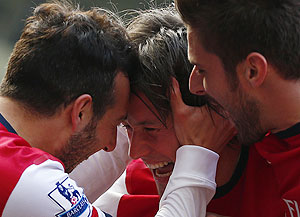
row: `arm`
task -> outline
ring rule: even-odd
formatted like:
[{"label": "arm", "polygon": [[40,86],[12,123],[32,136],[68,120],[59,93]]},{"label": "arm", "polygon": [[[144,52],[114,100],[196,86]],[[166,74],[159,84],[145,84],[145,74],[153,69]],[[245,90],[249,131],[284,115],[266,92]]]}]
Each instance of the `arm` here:
[{"label": "arm", "polygon": [[84,188],[85,193],[90,201],[93,202],[109,188],[118,178],[123,172],[131,159],[128,155],[128,151],[129,147],[127,136],[124,128],[118,126],[117,139],[117,144],[115,150],[111,152],[106,152],[102,150],[94,154],[80,164],[70,173],[70,177],[76,181],[78,185]]},{"label": "arm", "polygon": [[206,206],[214,194],[216,185],[215,182],[215,175],[217,163],[219,157],[217,153],[220,153],[224,147],[236,132],[233,126],[229,121],[224,119],[213,111],[209,111],[204,107],[194,107],[188,106],[183,103],[177,81],[174,79],[173,83],[174,91],[171,95],[171,103],[173,118],[173,122],[177,138],[183,146],[177,151],[175,167],[164,194],[161,200],[160,209],[157,216],[188,216],[190,217],[195,216],[206,217]]},{"label": "arm", "polygon": [[160,209],[156,216],[161,217],[171,216],[190,217],[196,216],[205,217],[206,213],[206,206],[213,196],[215,192],[216,185],[214,180],[215,178],[216,167],[219,156],[215,153],[202,147],[194,146],[185,146],[178,149],[177,153],[177,157],[173,173],[170,178],[169,182],[161,199],[160,205]]},{"label": "arm", "polygon": [[113,216],[117,216],[117,214],[119,207],[119,203],[121,199],[124,194],[128,194],[125,183],[126,171],[124,171],[124,172],[114,184],[102,195],[93,203],[94,206],[99,208],[104,211],[109,213]]},{"label": "arm", "polygon": [[91,205],[85,195],[82,188],[78,187],[75,181],[69,178],[68,174],[65,173],[62,164],[57,161],[49,159],[39,164],[32,164],[23,171],[22,175],[18,180],[5,206],[2,217],[38,217],[42,216],[45,217],[62,216],[99,217],[104,217],[109,216]]}]

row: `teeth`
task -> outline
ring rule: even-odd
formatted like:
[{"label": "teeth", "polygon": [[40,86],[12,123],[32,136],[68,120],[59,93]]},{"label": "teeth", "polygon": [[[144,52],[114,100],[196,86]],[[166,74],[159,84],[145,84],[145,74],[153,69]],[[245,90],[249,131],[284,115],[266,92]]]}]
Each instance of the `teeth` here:
[{"label": "teeth", "polygon": [[169,177],[172,173],[172,171],[167,173],[161,174],[157,173],[157,171],[155,171],[156,176],[159,177]]},{"label": "teeth", "polygon": [[145,164],[151,169],[155,169],[163,167],[169,164],[171,162],[159,162],[161,163],[151,164]]}]

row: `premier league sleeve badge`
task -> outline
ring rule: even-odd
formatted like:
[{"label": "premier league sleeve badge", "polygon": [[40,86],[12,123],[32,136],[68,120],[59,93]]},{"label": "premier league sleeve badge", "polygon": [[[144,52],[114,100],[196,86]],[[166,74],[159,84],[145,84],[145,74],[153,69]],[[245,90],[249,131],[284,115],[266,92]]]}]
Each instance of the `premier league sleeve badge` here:
[{"label": "premier league sleeve badge", "polygon": [[61,182],[57,181],[54,186],[53,189],[48,195],[52,201],[53,200],[61,209],[61,212],[56,214],[57,217],[75,217],[82,216],[86,217],[91,216],[92,210],[92,208],[83,192],[83,189],[78,187],[75,182],[68,177]]}]

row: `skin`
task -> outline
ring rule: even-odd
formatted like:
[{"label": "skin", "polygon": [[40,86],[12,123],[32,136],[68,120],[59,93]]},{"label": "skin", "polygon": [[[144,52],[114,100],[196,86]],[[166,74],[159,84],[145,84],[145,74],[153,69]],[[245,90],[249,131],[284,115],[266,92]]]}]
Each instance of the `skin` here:
[{"label": "skin", "polygon": [[[131,94],[129,103],[127,120],[123,122],[124,127],[126,127],[128,136],[130,141],[130,156],[135,159],[141,158],[153,173],[153,176],[156,183],[159,194],[162,195],[172,172],[176,156],[176,151],[180,146],[180,144],[176,137],[171,114],[166,121],[167,129],[154,114],[158,115],[157,111],[149,100],[141,93],[137,93],[142,99],[150,108],[150,110],[135,94]],[[216,180],[219,185],[225,184],[230,178],[235,168],[240,152],[239,146],[233,148],[228,146],[223,149],[218,168],[217,176]]]},{"label": "skin", "polygon": [[[64,147],[64,148],[59,151],[59,157],[65,164],[70,165],[68,170],[66,166],[66,171],[71,172],[75,167],[77,165],[84,160],[94,153],[102,149],[107,151],[111,151],[115,148],[116,144],[117,127],[125,118],[127,114],[127,110],[128,104],[130,87],[128,78],[121,72],[115,77],[115,87],[114,91],[115,97],[115,103],[110,107],[106,111],[101,119],[97,121],[93,119],[79,132],[71,135]],[[84,149],[82,146],[84,143]]]},{"label": "skin", "polygon": [[[227,76],[220,58],[213,54],[206,51],[203,47],[196,32],[190,26],[188,29],[188,43],[189,47],[188,52],[190,62],[194,65],[194,67],[190,76],[190,91],[195,94],[202,95],[207,94],[220,104],[230,115],[231,120],[233,121],[239,133],[239,138],[242,144],[246,145],[250,145],[264,137],[265,131],[260,121],[261,112],[260,104],[256,97],[249,95],[247,89],[247,82],[243,82],[239,76],[239,84],[234,91],[231,87],[231,82]],[[243,67],[237,67],[237,74],[243,74],[247,69]]]},{"label": "skin", "polygon": [[167,128],[163,125],[153,113],[154,112],[158,115],[157,111],[149,100],[141,93],[137,93],[149,107],[150,106],[151,112],[149,109],[135,94],[131,94],[129,103],[127,120],[123,122],[123,124],[127,130],[128,137],[130,141],[130,156],[134,159],[141,158],[150,169],[152,172],[157,185],[159,194],[162,194],[172,172],[176,156],[176,151],[180,146],[175,134],[173,127],[171,116],[168,117],[166,122]]},{"label": "skin", "polygon": [[8,98],[0,97],[0,112],[8,121],[20,136],[24,138],[32,146],[40,149],[51,154],[59,159],[64,163],[66,172],[69,173],[74,167],[94,153],[102,149],[107,151],[111,151],[115,148],[117,127],[120,123],[126,117],[129,97],[130,87],[128,79],[123,72],[119,72],[116,77],[114,90],[115,98],[115,103],[107,109],[103,116],[100,120],[95,120],[92,108],[92,98],[89,94],[84,94],[80,96],[72,103],[65,108],[62,106],[53,117],[42,117],[29,112],[21,105],[17,102]]}]

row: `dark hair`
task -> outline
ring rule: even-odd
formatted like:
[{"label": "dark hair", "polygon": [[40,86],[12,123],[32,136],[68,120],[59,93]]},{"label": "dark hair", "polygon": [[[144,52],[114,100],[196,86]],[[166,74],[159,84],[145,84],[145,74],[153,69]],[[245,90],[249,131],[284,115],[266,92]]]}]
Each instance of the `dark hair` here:
[{"label": "dark hair", "polygon": [[228,74],[229,78],[236,79],[236,68],[237,64],[244,60],[250,52],[258,52],[265,56],[268,62],[276,68],[280,76],[285,79],[299,79],[300,75],[299,71],[300,65],[300,2],[296,0],[240,0],[242,1],[228,0],[219,1],[213,0],[175,0],[176,6],[184,21],[188,25],[198,32],[203,45],[207,51],[215,54],[220,57]]},{"label": "dark hair", "polygon": [[186,31],[185,27],[174,7],[168,6],[170,7],[153,9],[142,11],[137,11],[138,15],[132,19],[127,28],[127,30],[131,39],[137,47],[143,71],[139,75],[139,79],[133,86],[132,91],[144,93],[157,110],[163,121],[165,121],[171,110],[170,105],[170,92],[172,89],[172,76],[178,80],[183,98],[184,102],[190,105],[202,105],[206,103],[205,98],[191,94],[188,87],[189,75],[192,69],[192,66],[189,62],[187,56],[187,44]]},{"label": "dark hair", "polygon": [[125,27],[118,17],[111,12],[98,8],[93,8],[87,11],[81,11],[79,7],[75,8],[70,4],[66,2],[54,2],[42,4],[35,9],[32,16],[27,19],[24,29],[20,38],[16,44],[12,53],[8,65],[7,72],[1,84],[1,95],[16,100],[36,114],[44,116],[53,116],[60,106],[66,106],[83,94],[91,94],[93,101],[93,110],[95,117],[99,118],[105,113],[106,109],[114,103],[114,78],[120,70],[130,77],[137,63],[138,59],[136,51],[132,48]]}]

